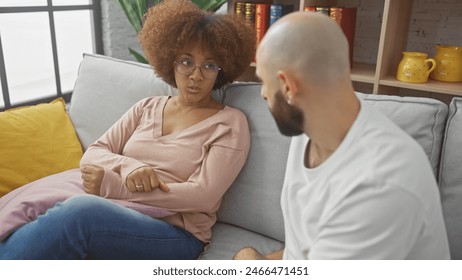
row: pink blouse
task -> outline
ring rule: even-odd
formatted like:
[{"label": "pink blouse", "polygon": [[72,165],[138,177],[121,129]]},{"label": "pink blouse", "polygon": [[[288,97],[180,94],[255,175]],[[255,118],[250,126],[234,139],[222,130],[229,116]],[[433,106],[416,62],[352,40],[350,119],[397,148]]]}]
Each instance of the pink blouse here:
[{"label": "pink blouse", "polygon": [[[185,229],[204,242],[210,242],[212,225],[216,222],[216,212],[220,205],[222,197],[239,173],[246,160],[250,145],[249,129],[246,117],[241,111],[227,106],[212,116],[186,129],[162,137],[163,112],[169,96],[147,98],[138,102],[119,119],[106,133],[87,149],[81,161],[80,165],[91,164],[102,165],[105,169],[105,175],[102,183],[100,195],[105,198],[125,200],[158,207],[177,213],[162,220]],[[167,184],[171,191],[166,193],[158,189],[150,192],[130,192],[125,185],[127,175],[141,166],[150,166],[154,168],[159,178]]]}]

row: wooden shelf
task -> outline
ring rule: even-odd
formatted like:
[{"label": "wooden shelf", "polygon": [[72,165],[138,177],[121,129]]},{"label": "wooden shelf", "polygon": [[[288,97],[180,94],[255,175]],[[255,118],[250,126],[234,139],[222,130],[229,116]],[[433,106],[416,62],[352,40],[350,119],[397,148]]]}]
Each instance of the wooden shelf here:
[{"label": "wooden shelf", "polygon": [[370,83],[373,84],[375,80],[375,73],[376,65],[363,63],[353,63],[353,67],[351,71],[351,79],[356,82]]},{"label": "wooden shelf", "polygon": [[442,82],[429,79],[427,83],[408,83],[399,81],[394,77],[388,76],[378,82],[382,85],[400,88],[430,92],[440,93],[453,95],[462,96],[462,83],[458,83]]},{"label": "wooden shelf", "polygon": [[[377,57],[377,64],[370,64],[353,62],[353,66],[351,72],[351,78],[355,86],[355,90],[361,91],[362,89],[369,93],[378,94],[420,95],[438,99],[444,102],[448,103],[453,96],[462,96],[462,83],[457,83],[441,82],[430,80],[426,83],[420,84],[416,84],[401,82],[395,79],[397,65],[402,57],[402,52],[406,50],[409,33],[409,29],[414,1],[412,0],[383,0],[384,5],[379,13],[383,15],[381,26]],[[336,0],[264,0],[265,3],[273,3],[293,5],[295,10],[302,11],[304,6],[334,6],[338,5],[347,6],[353,6],[358,5],[358,0],[342,0],[340,5]],[[247,72],[241,77],[243,81],[248,80],[256,80],[255,73],[255,63],[252,63]],[[240,0],[230,0],[228,3],[228,12],[234,12],[234,4]],[[258,0],[247,0],[246,2],[263,2]]]}]

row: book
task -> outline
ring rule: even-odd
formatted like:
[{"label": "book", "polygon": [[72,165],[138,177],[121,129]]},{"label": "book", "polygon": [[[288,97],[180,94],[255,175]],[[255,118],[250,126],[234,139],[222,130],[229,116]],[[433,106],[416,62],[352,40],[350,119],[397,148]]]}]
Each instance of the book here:
[{"label": "book", "polygon": [[316,7],[316,12],[318,12],[327,15],[325,16],[329,16],[329,14],[330,8],[328,7]]},{"label": "book", "polygon": [[275,22],[280,18],[282,17],[283,10],[283,6],[280,4],[271,4],[270,9],[270,20],[269,25],[271,25]]},{"label": "book", "polygon": [[247,3],[249,2],[245,3],[245,22],[250,25],[253,26],[255,26],[255,8],[256,4],[254,3]]},{"label": "book", "polygon": [[271,4],[263,4],[257,3],[255,7],[255,24],[256,38],[257,46],[259,44],[269,27],[270,19],[270,10]]},{"label": "book", "polygon": [[353,7],[352,8],[338,7],[330,7],[330,18],[331,18],[338,23],[345,35],[348,41],[349,47],[350,66],[352,67],[354,48],[355,34],[356,18],[357,8]]},{"label": "book", "polygon": [[316,7],[312,6],[304,6],[304,11],[311,11],[315,12],[316,11]]},{"label": "book", "polygon": [[241,16],[243,19],[245,16],[245,2],[236,2],[235,4],[235,8],[234,10],[236,15]]}]

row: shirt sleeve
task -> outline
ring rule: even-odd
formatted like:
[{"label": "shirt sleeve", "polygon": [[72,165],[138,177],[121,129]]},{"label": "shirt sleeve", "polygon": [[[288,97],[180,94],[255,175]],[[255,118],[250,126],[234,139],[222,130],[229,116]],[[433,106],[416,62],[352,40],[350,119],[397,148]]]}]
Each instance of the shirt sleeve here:
[{"label": "shirt sleeve", "polygon": [[80,162],[80,166],[83,166],[87,164],[93,164],[98,165],[115,172],[121,175],[123,182],[125,182],[126,176],[139,167],[145,166],[147,165],[133,158],[127,157],[122,155],[123,151],[125,145],[136,129],[142,116],[144,106],[148,99],[144,99],[133,106],[107,131],[94,143],[90,145],[84,154]]},{"label": "shirt sleeve", "polygon": [[245,129],[240,129],[238,135],[239,139],[237,145],[229,146],[226,140],[212,144],[201,164],[186,182],[176,183],[168,183],[169,192],[164,192],[158,189],[150,192],[131,192],[126,188],[121,187],[117,188],[108,188],[102,187],[101,192],[101,196],[114,199],[121,199],[155,206],[172,211],[181,212],[214,212],[218,210],[222,197],[239,173],[245,163],[250,145],[250,137],[247,122],[245,119]]},{"label": "shirt sleeve", "polygon": [[402,188],[390,186],[364,186],[359,188],[351,195],[328,213],[320,224],[320,232],[308,254],[307,259],[404,259],[415,242],[424,225],[424,210],[420,201],[413,195]]}]

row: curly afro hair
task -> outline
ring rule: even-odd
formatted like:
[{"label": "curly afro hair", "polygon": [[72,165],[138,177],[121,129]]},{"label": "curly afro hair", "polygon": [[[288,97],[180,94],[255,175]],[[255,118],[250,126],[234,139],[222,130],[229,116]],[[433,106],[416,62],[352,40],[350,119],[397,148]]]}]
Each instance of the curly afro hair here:
[{"label": "curly afro hair", "polygon": [[187,47],[198,45],[208,52],[215,58],[221,69],[213,89],[219,88],[240,76],[250,64],[255,54],[256,45],[254,28],[246,24],[241,17],[229,14],[217,14],[200,9],[197,5],[188,0],[165,0],[149,9],[145,15],[142,29],[139,34],[140,42],[146,57],[158,76],[171,86],[177,87],[175,80],[174,67],[174,62],[180,51]]}]

